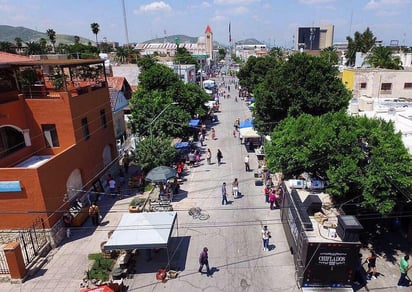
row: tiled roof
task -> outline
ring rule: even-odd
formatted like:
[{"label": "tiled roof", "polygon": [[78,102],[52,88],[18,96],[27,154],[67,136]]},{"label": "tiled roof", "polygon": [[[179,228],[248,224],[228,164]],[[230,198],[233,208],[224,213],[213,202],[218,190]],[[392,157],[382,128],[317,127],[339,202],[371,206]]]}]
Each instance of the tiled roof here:
[{"label": "tiled roof", "polygon": [[111,88],[113,88],[119,91],[121,91],[123,89],[123,85],[125,80],[125,77],[107,77],[108,85]]},{"label": "tiled roof", "polygon": [[207,25],[205,32],[206,33],[211,33],[212,31],[209,25]]},{"label": "tiled roof", "polygon": [[1,52],[0,50],[0,63],[6,63],[17,62],[28,61],[32,61],[32,59],[26,56],[4,52]]}]

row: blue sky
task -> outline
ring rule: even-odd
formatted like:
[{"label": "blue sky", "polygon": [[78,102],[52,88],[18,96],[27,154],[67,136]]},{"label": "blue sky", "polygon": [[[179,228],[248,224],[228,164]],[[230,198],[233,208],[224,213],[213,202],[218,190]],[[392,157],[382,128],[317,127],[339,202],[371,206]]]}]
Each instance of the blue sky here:
[{"label": "blue sky", "polygon": [[[335,26],[334,42],[344,41],[348,35],[353,36],[355,31],[363,32],[368,26],[378,39],[389,45],[391,40],[397,40],[402,45],[412,46],[412,0],[207,0],[168,0],[158,1],[124,0],[130,42],[139,42],[166,35],[182,34],[190,36],[203,36],[207,24],[211,26],[215,41],[228,45],[228,24],[231,23],[232,41],[253,38],[272,45],[291,48],[297,27],[318,26],[331,24]],[[55,30],[57,34],[68,34],[77,35],[95,40],[89,25],[95,21],[100,25],[99,40],[105,37],[109,41],[117,41],[122,44],[126,42],[126,35],[123,15],[122,0],[0,0],[0,23],[5,25],[22,26],[44,32],[50,28]]]}]

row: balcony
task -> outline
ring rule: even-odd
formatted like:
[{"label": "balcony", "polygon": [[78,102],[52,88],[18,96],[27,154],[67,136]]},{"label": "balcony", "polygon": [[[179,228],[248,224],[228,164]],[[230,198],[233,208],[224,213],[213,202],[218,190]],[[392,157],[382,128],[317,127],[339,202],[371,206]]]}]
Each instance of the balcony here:
[{"label": "balcony", "polygon": [[51,99],[60,98],[60,92],[67,92],[71,96],[76,96],[86,94],[91,91],[107,87],[107,83],[104,65],[104,61],[99,59],[93,59],[89,60],[39,60],[14,63],[10,63],[14,70],[18,86],[17,90],[27,99]]}]

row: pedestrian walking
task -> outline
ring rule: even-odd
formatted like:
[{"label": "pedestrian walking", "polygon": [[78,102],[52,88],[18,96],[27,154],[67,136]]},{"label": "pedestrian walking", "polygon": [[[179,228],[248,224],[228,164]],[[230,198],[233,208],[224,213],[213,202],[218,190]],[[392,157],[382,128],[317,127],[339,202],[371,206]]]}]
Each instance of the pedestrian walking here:
[{"label": "pedestrian walking", "polygon": [[207,276],[210,276],[211,274],[211,273],[208,260],[208,248],[206,247],[205,246],[199,256],[199,267],[198,272],[201,273],[202,273],[203,266],[206,266]]},{"label": "pedestrian walking", "polygon": [[212,164],[211,163],[211,157],[212,155],[210,149],[208,148],[207,150],[206,157],[208,165]]},{"label": "pedestrian walking", "polygon": [[269,198],[271,191],[271,187],[267,185],[265,185],[264,191],[265,199],[265,203],[269,203],[270,201],[269,202]]},{"label": "pedestrian walking", "polygon": [[98,226],[99,224],[99,207],[98,207],[96,202],[93,202],[91,206],[89,208],[89,217],[91,218],[92,222],[93,225]]},{"label": "pedestrian walking", "polygon": [[249,156],[250,155],[246,155],[244,159],[245,167],[245,171],[248,172],[250,171]]},{"label": "pedestrian walking", "polygon": [[263,243],[263,250],[265,251],[269,251],[269,240],[271,237],[271,233],[268,228],[266,224],[261,231],[261,236]]},{"label": "pedestrian walking", "polygon": [[116,182],[114,178],[112,177],[111,177],[108,183],[109,185],[109,190],[112,197],[115,197],[116,195]]},{"label": "pedestrian walking", "polygon": [[219,167],[221,163],[221,161],[223,158],[223,157],[222,153],[220,149],[218,149],[217,152],[217,162]]},{"label": "pedestrian walking", "polygon": [[276,198],[275,191],[272,189],[269,194],[269,200],[270,206],[270,210],[273,210],[274,209],[274,205]]},{"label": "pedestrian walking", "polygon": [[123,157],[123,166],[125,174],[128,174],[129,167],[130,161],[129,154],[128,156],[127,150]]},{"label": "pedestrian walking", "polygon": [[369,256],[366,260],[366,261],[368,264],[367,277],[368,280],[372,279],[376,279],[377,270],[376,265],[377,254],[373,251],[372,250]]},{"label": "pedestrian walking", "polygon": [[215,140],[216,138],[216,133],[214,128],[211,129],[212,140]]},{"label": "pedestrian walking", "polygon": [[399,263],[400,269],[400,277],[398,281],[398,286],[399,288],[408,287],[411,285],[411,281],[409,279],[407,275],[408,271],[412,268],[412,266],[410,267],[408,262],[409,258],[409,255],[405,255],[400,261],[400,265]]},{"label": "pedestrian walking", "polygon": [[228,204],[227,197],[226,184],[227,183],[223,182],[222,187],[222,205],[226,204],[226,205]]},{"label": "pedestrian walking", "polygon": [[232,183],[232,193],[235,199],[237,199],[239,195],[239,187],[238,180],[236,177]]}]

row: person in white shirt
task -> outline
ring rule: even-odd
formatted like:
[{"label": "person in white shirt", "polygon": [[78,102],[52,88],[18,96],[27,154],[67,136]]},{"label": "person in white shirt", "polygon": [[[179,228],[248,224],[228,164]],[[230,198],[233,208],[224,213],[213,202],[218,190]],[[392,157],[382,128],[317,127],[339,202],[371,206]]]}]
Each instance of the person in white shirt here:
[{"label": "person in white shirt", "polygon": [[244,159],[245,167],[246,172],[250,171],[249,159],[249,155],[246,155]]}]

